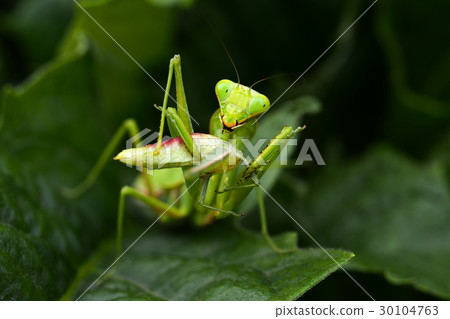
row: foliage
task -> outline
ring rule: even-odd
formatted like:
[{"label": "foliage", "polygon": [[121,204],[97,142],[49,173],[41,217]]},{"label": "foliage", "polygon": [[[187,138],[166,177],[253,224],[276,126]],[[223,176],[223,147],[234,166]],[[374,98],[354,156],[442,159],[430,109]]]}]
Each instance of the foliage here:
[{"label": "foliage", "polygon": [[[261,122],[258,133],[269,139],[281,125],[308,124],[302,138],[313,138],[328,166],[306,165],[300,168],[274,169],[265,181],[276,199],[325,248],[341,265],[350,261],[347,271],[378,274],[377,280],[391,282],[390,291],[406,283],[416,298],[450,298],[450,285],[443,279],[450,265],[449,226],[450,210],[449,95],[449,42],[437,40],[436,29],[448,39],[448,1],[439,0],[430,4],[403,0],[378,2],[274,106]],[[164,92],[72,1],[49,0],[41,1],[22,0],[0,4],[0,84],[4,85],[0,109],[0,299],[9,300],[76,299],[113,260],[115,217],[120,186],[132,182],[135,172],[111,162],[92,189],[76,201],[61,196],[62,187],[76,184],[85,175],[120,122],[129,117],[137,118],[141,127],[158,128],[159,113],[150,106],[161,101]],[[169,58],[179,52],[183,60],[183,74],[191,113],[200,124],[195,130],[206,132],[209,117],[218,105],[212,87],[220,78],[236,78],[223,49],[201,16],[211,20],[235,61],[243,83],[249,84],[267,76],[284,72],[302,73],[372,2],[346,1],[262,2],[149,1],[88,0],[79,2],[158,83],[165,84]],[[118,271],[88,291],[82,299],[197,300],[262,300],[295,299],[339,268],[268,198],[269,230],[279,233],[275,238],[283,246],[300,247],[294,255],[275,255],[256,231],[260,225],[254,210],[255,197],[250,197],[242,208],[251,215],[239,224],[224,220],[207,229],[171,229],[157,223],[118,264]],[[129,243],[150,224],[144,209],[129,202],[126,237]],[[274,102],[295,79],[287,76],[262,82],[255,87]],[[384,296],[369,280],[359,283],[377,299]],[[298,97],[310,94],[322,102],[322,112],[315,114],[317,102]],[[343,298],[342,289],[335,289],[340,295],[327,295],[322,298]],[[255,4],[266,14],[254,14]]]}]

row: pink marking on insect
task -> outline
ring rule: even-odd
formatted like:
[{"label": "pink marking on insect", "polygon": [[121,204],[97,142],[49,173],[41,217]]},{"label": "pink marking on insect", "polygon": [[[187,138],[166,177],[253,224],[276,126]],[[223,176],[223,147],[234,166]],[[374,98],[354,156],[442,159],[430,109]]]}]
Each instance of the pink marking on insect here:
[{"label": "pink marking on insect", "polygon": [[[171,138],[162,142],[161,147],[168,147],[172,146],[172,144],[176,145],[181,144],[185,144],[180,136],[177,137],[173,138]],[[208,134],[200,133],[190,133],[190,135],[192,138],[197,137],[208,136]],[[146,147],[153,147],[157,145],[157,143],[152,143],[154,144],[148,144],[144,146]]]}]

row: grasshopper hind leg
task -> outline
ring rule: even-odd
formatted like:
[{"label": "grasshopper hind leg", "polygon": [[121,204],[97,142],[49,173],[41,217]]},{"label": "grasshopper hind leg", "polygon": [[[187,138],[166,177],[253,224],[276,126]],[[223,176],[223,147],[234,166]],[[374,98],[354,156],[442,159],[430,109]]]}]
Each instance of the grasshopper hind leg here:
[{"label": "grasshopper hind leg", "polygon": [[112,157],[116,149],[121,142],[124,136],[128,135],[135,140],[134,143],[136,145],[140,143],[139,129],[137,124],[134,119],[128,119],[123,121],[119,128],[114,135],[102,153],[93,167],[83,181],[76,186],[72,188],[63,188],[62,192],[65,197],[72,198],[77,198],[87,191],[95,182],[103,168]]},{"label": "grasshopper hind leg", "polygon": [[163,214],[167,214],[175,218],[180,219],[186,217],[191,208],[188,204],[183,207],[175,207],[173,203],[171,204],[165,202],[155,197],[150,196],[143,193],[137,189],[129,186],[123,186],[120,192],[120,196],[117,219],[117,232],[116,253],[118,258],[122,253],[122,247],[123,227],[125,207],[125,203],[126,197],[130,196],[135,198],[141,201],[147,205],[159,211],[163,212],[160,216],[160,218]]}]

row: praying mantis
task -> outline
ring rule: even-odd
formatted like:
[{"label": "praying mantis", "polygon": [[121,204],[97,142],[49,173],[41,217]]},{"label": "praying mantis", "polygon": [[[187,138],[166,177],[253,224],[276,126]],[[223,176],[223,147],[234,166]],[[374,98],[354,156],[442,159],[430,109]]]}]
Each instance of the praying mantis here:
[{"label": "praying mantis", "polygon": [[[279,154],[290,138],[306,127],[294,128],[285,126],[256,158],[249,163],[244,157],[241,151],[244,146],[242,141],[253,138],[257,128],[256,117],[266,111],[270,105],[268,98],[262,94],[241,84],[228,80],[221,80],[216,85],[215,90],[220,106],[211,117],[209,134],[196,133],[193,129],[186,99],[182,77],[180,55],[175,55],[170,61],[168,78],[162,107],[156,106],[161,112],[160,128],[157,143],[123,150],[113,158],[126,164],[141,168],[142,172],[133,186],[123,186],[120,193],[117,222],[117,255],[121,253],[122,232],[126,197],[133,197],[151,207],[163,222],[172,223],[182,220],[188,220],[196,226],[205,226],[215,220],[232,215],[243,216],[235,211],[249,194],[253,187],[259,187],[259,181]],[[79,196],[92,185],[127,133],[131,137],[139,136],[140,131],[134,119],[127,119],[121,125],[83,182],[66,193],[72,197]],[[285,253],[273,241],[268,232],[262,193],[259,188],[260,217],[262,233],[271,247],[278,253]],[[168,107],[169,92],[175,72],[176,101],[177,108]],[[166,120],[172,137],[168,142],[162,140]],[[141,140],[136,137],[135,146],[139,146]],[[244,164],[242,169],[238,166]]]}]

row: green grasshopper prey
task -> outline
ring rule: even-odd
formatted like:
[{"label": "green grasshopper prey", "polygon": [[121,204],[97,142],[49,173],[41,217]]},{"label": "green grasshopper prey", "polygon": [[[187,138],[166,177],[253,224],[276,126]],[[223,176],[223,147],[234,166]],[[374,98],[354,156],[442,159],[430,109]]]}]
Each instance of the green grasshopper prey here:
[{"label": "green grasshopper prey", "polygon": [[[142,169],[134,187],[125,186],[121,189],[118,212],[117,233],[117,254],[121,253],[122,228],[126,196],[131,196],[153,208],[164,222],[174,222],[187,219],[196,226],[207,225],[217,218],[223,218],[231,215],[242,216],[234,211],[245,199],[253,188],[259,185],[259,181],[291,137],[304,128],[284,127],[258,156],[249,163],[244,158],[241,151],[244,147],[243,140],[252,138],[257,128],[255,117],[268,109],[270,103],[267,97],[247,87],[229,80],[220,80],[214,88],[221,107],[211,116],[209,134],[194,133],[185,96],[182,78],[180,57],[176,55],[170,61],[168,80],[162,107],[157,107],[162,113],[157,143],[145,146],[127,149],[119,153],[114,159]],[[69,193],[73,196],[78,196],[90,187],[127,132],[132,137],[139,136],[139,130],[135,121],[129,118],[121,126],[105,149],[97,162],[84,181]],[[271,239],[268,232],[261,191],[259,192],[260,214],[262,232],[270,246],[277,252],[282,252]],[[177,108],[168,107],[168,98],[174,71],[175,79]],[[172,139],[163,142],[162,138],[166,119]],[[140,139],[136,139],[135,145],[140,145]]]}]

